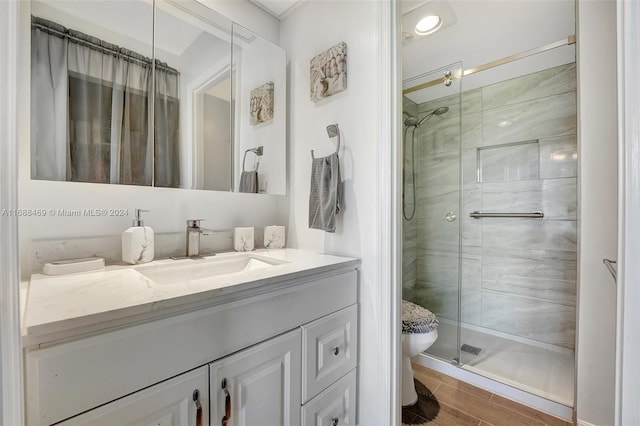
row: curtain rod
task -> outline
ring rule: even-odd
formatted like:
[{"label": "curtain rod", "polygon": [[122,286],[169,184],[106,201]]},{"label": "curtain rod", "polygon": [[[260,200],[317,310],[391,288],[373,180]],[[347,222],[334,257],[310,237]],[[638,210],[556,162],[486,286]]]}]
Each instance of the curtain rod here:
[{"label": "curtain rod", "polygon": [[446,79],[452,79],[470,75],[489,69],[502,65],[540,53],[554,49],[558,47],[566,46],[575,44],[576,40],[575,35],[571,35],[566,38],[549,44],[512,55],[501,59],[495,60],[479,66],[467,69],[460,74],[455,74],[448,77],[442,77],[437,79],[404,89],[402,90],[403,95],[410,93],[439,84],[443,84]]},{"label": "curtain rod", "polygon": [[[133,51],[129,51],[133,54],[125,52],[129,50],[108,42],[104,42],[115,46],[112,48],[106,47],[90,40],[75,36],[69,33],[70,30],[61,25],[54,22],[45,20],[45,19],[32,16],[32,21],[31,26],[37,28],[55,36],[72,40],[78,44],[84,45],[101,53],[123,58],[131,62],[136,62],[145,65],[151,65],[153,60]],[[170,73],[180,75],[179,71],[156,59],[156,67]],[[94,38],[100,41],[104,41],[76,30],[71,30],[88,38]],[[48,25],[41,21],[50,22],[64,29],[63,31]]]}]

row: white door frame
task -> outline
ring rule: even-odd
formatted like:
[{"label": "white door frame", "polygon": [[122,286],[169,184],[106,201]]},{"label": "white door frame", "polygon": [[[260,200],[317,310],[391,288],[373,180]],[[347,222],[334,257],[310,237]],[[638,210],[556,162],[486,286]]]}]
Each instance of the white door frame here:
[{"label": "white door frame", "polygon": [[5,0],[0,2],[0,79],[0,380],[0,424],[9,425],[23,425],[23,406],[21,347],[20,332],[18,220],[11,212],[18,208],[17,198],[18,178],[17,97],[16,88],[18,64],[19,0]]},{"label": "white door frame", "polygon": [[378,106],[379,110],[378,129],[379,133],[378,154],[379,169],[377,187],[377,205],[379,210],[378,223],[378,301],[378,327],[381,345],[380,358],[382,384],[381,403],[388,406],[382,410],[380,424],[399,425],[401,421],[400,396],[400,374],[401,346],[400,319],[401,293],[400,277],[401,253],[401,222],[399,214],[400,174],[402,169],[399,140],[400,132],[398,125],[401,119],[400,108],[400,69],[401,65],[399,39],[399,2],[395,0],[379,1],[378,24],[378,53],[379,73]]},{"label": "white door frame", "polygon": [[618,149],[619,153],[618,238],[617,309],[615,420],[616,425],[632,425],[640,424],[640,406],[637,401],[640,396],[640,366],[638,362],[638,353],[640,349],[640,266],[640,181],[640,83],[638,77],[640,70],[640,3],[635,1],[618,1],[617,5],[618,101]]}]

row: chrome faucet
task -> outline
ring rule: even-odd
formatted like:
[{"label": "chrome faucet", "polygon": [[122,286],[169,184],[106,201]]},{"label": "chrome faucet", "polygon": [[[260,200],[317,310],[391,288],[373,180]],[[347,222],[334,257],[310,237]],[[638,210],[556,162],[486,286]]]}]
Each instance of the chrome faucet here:
[{"label": "chrome faucet", "polygon": [[214,231],[204,228],[200,227],[201,218],[196,220],[187,220],[186,237],[186,257],[195,257],[200,255],[200,235],[209,235]]}]

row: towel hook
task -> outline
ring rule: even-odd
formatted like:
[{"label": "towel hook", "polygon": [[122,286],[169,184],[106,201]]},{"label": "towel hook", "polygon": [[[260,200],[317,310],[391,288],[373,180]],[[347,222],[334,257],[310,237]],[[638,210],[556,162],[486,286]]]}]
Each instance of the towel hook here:
[{"label": "towel hook", "polygon": [[[337,124],[332,124],[327,126],[326,130],[329,138],[336,137],[337,137],[336,151],[336,154],[338,154],[340,149],[340,134],[338,124],[336,123]],[[314,150],[311,150],[311,153],[312,159],[315,159],[314,154]]]}]

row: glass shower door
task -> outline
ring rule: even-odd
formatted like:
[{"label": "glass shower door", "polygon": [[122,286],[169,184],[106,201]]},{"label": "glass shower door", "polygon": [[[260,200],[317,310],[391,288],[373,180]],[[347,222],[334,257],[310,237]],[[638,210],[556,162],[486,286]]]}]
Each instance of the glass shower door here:
[{"label": "glass shower door", "polygon": [[439,319],[438,339],[426,352],[449,362],[459,362],[459,331],[461,264],[461,223],[460,219],[461,191],[461,63],[455,64],[403,81],[403,150],[404,156],[403,181],[403,298],[422,306],[434,313]]}]

